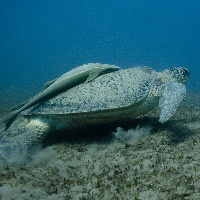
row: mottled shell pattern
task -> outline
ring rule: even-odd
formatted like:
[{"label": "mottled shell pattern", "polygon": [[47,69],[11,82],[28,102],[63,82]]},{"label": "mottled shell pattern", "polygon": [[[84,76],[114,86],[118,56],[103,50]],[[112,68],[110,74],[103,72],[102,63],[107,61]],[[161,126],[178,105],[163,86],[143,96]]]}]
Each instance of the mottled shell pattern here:
[{"label": "mottled shell pattern", "polygon": [[93,111],[111,109],[116,109],[138,103],[142,99],[145,97],[148,99],[157,95],[157,90],[161,83],[160,79],[157,72],[150,68],[146,67],[137,67],[135,68],[124,69],[110,73],[102,75],[98,77],[92,81],[87,83],[85,82],[62,93],[53,98],[46,101],[42,102],[35,106],[25,111],[25,114],[65,114],[89,112]]}]

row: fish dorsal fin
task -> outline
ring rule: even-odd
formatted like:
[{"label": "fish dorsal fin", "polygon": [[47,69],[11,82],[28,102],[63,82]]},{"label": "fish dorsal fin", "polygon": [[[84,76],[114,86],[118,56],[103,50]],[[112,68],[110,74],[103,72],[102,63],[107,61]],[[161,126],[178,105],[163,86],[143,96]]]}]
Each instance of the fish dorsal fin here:
[{"label": "fish dorsal fin", "polygon": [[55,79],[50,81],[44,84],[46,90],[46,88],[47,88],[57,80],[58,78]]},{"label": "fish dorsal fin", "polygon": [[98,75],[99,77],[99,75],[102,71],[102,69],[98,68],[93,69],[91,72],[90,72],[88,77],[86,81],[86,83],[91,81],[97,77]]}]

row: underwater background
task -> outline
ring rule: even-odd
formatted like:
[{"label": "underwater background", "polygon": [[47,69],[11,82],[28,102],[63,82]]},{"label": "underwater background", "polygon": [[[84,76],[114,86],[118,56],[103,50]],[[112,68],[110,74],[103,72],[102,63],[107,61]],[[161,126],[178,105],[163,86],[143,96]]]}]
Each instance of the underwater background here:
[{"label": "underwater background", "polygon": [[[159,71],[163,70],[170,67],[187,67],[191,73],[191,78],[187,85],[187,88],[198,89],[200,81],[200,1],[196,0],[184,1],[173,0],[155,1],[139,0],[129,1],[125,0],[113,1],[101,1],[93,0],[85,1],[77,0],[73,1],[57,0],[32,1],[18,0],[0,0],[0,7],[0,97],[1,103],[9,95],[12,100],[20,101],[31,96],[43,88],[43,84],[61,75],[71,69],[90,62],[97,62],[117,65],[122,68],[126,68],[145,65]],[[23,97],[18,96],[23,93]]]},{"label": "underwater background", "polygon": [[[186,97],[170,120],[163,124],[158,122],[159,110],[157,109],[143,116],[118,125],[120,127],[102,127],[97,130],[93,129],[73,130],[69,134],[64,131],[52,136],[46,137],[41,146],[29,154],[30,162],[24,163],[20,166],[10,166],[0,157],[0,199],[10,199],[14,200],[31,199],[63,200],[70,199],[131,199],[135,200],[186,199],[200,200],[200,194],[200,100],[200,0],[147,0],[115,0],[86,0],[41,0],[26,1],[22,0],[0,0],[0,117],[7,113],[12,106],[28,99],[44,89],[45,83],[58,77],[70,70],[81,65],[93,62],[105,64],[116,65],[122,68],[127,68],[146,65],[159,72],[169,67],[187,67],[192,75],[186,86],[187,90]],[[0,139],[3,134],[2,123],[0,129]]]}]

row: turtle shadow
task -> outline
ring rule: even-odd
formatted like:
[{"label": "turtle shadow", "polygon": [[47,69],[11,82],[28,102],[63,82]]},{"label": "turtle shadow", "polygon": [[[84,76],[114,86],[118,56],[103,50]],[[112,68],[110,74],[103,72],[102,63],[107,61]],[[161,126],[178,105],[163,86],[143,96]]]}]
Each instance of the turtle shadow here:
[{"label": "turtle shadow", "polygon": [[178,144],[183,142],[187,140],[193,136],[196,135],[196,131],[193,130],[188,128],[185,126],[183,126],[184,122],[183,120],[169,120],[163,124],[161,123],[157,123],[156,126],[153,127],[153,132],[166,131],[170,133],[168,135],[169,139],[169,143],[167,144],[171,145]]},{"label": "turtle shadow", "polygon": [[170,120],[163,124],[158,122],[158,118],[150,117],[152,118],[146,117],[141,118],[133,119],[113,124],[110,124],[106,126],[102,125],[103,126],[93,126],[78,128],[80,129],[67,130],[52,132],[45,138],[42,144],[45,147],[51,145],[65,142],[67,143],[78,144],[82,143],[87,144],[94,143],[109,143],[113,142],[113,133],[117,131],[115,130],[119,127],[126,131],[130,129],[135,129],[139,126],[140,127],[152,127],[150,135],[154,135],[159,132],[169,132],[168,137],[169,135],[169,145],[177,144],[182,142],[186,140],[190,137],[196,133],[191,130],[180,125],[177,120]]},{"label": "turtle shadow", "polygon": [[123,130],[134,129],[138,126],[143,126],[148,123],[143,120],[138,119],[134,120],[128,120],[124,122],[120,122],[112,124],[102,125],[90,126],[86,126],[78,129],[57,131],[49,133],[47,137],[45,138],[43,142],[43,146],[48,146],[53,144],[60,143],[64,142],[77,144],[78,143],[104,143],[108,142],[109,143],[113,141],[113,133],[117,131],[115,130],[119,127],[123,128]]},{"label": "turtle shadow", "polygon": [[185,141],[195,135],[196,135],[196,131],[195,131],[184,126],[182,125],[187,122],[183,120],[170,120],[164,123],[160,123],[159,120],[159,118],[153,118],[148,121],[150,126],[152,127],[152,129],[151,134],[155,134],[159,132],[163,132],[167,134],[168,138],[168,145],[172,145],[181,143]]},{"label": "turtle shadow", "polygon": [[151,131],[151,135],[154,135],[159,132],[166,132],[169,138],[168,138],[169,140],[168,145],[172,145],[181,143],[185,141],[196,134],[196,132],[182,125],[187,122],[183,120],[170,120],[164,123],[160,123],[158,117],[150,117],[152,118],[146,117],[141,118],[143,119],[137,120],[134,122],[140,126],[149,126],[152,128]]}]

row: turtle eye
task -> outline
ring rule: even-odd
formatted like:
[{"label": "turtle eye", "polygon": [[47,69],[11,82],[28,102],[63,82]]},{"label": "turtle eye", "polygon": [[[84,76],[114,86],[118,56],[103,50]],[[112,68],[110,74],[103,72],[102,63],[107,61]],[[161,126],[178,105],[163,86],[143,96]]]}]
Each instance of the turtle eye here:
[{"label": "turtle eye", "polygon": [[189,70],[185,69],[185,74],[188,76],[190,76],[190,74]]},{"label": "turtle eye", "polygon": [[185,83],[189,80],[190,76],[190,73],[188,69],[184,68],[180,68],[180,73],[182,70],[182,74],[181,72],[179,79],[180,79],[180,82]]},{"label": "turtle eye", "polygon": [[185,68],[184,67],[183,74],[185,77],[190,77],[190,73],[189,70],[188,70]]}]

